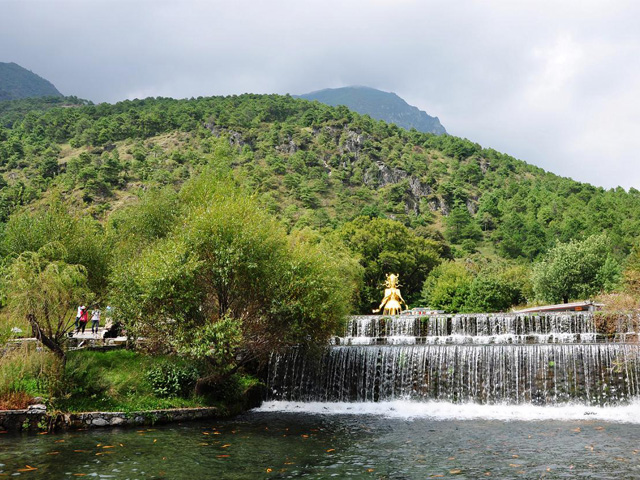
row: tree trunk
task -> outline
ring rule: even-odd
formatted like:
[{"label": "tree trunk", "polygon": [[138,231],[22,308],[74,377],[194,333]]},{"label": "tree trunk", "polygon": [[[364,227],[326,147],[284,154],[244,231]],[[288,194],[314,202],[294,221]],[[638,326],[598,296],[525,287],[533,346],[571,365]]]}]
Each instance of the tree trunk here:
[{"label": "tree trunk", "polygon": [[44,333],[36,319],[33,314],[28,314],[27,319],[31,325],[36,337],[44,346],[50,350],[61,360],[63,370],[66,364],[66,355],[64,351],[58,343]]}]

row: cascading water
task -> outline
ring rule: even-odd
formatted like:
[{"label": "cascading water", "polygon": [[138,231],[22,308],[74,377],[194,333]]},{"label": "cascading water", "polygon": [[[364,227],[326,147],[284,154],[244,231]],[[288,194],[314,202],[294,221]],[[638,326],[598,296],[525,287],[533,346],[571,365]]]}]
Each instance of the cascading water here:
[{"label": "cascading water", "polygon": [[592,405],[616,404],[640,396],[640,347],[632,319],[620,318],[615,333],[600,332],[591,313],[568,313],[543,315],[498,314],[494,315],[417,316],[403,315],[394,317],[358,316],[351,318],[342,337],[336,337],[322,355],[311,356],[299,349],[272,357],[268,375],[269,396],[271,400],[345,402],[387,401],[399,399],[440,400],[451,402],[551,404],[576,401]]}]

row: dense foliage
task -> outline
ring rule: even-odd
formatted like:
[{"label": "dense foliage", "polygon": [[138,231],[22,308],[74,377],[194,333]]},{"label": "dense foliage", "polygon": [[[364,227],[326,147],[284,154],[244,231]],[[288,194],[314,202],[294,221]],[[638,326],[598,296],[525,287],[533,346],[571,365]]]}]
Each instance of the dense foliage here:
[{"label": "dense foliage", "polygon": [[[112,281],[112,300],[117,314],[132,332],[162,340],[166,347],[188,356],[207,360],[219,370],[229,370],[256,358],[264,358],[269,352],[282,346],[301,343],[321,343],[336,330],[349,312],[360,275],[359,266],[344,253],[330,247],[317,235],[301,232],[288,235],[279,223],[252,199],[209,170],[184,185],[180,193],[179,212],[165,233],[117,266]],[[129,208],[128,215],[119,219],[119,230],[132,231],[129,219],[135,226],[149,209],[149,202],[158,201],[162,205],[166,197],[156,195],[140,205],[142,216],[136,207]],[[137,245],[129,243],[130,248],[137,250]]]},{"label": "dense foliage", "polygon": [[533,287],[536,294],[541,300],[552,302],[566,302],[570,299],[577,298],[586,298],[605,291],[610,291],[618,283],[620,270],[619,264],[611,257],[609,243],[604,235],[590,237],[582,241],[573,241],[555,246],[545,256],[543,260],[534,267],[533,274]]},{"label": "dense foliage", "polygon": [[[103,297],[113,266],[125,265],[134,255],[151,261],[153,246],[165,241],[166,252],[156,247],[156,255],[166,255],[175,247],[173,262],[179,262],[179,249],[207,243],[195,233],[197,222],[217,221],[211,212],[198,211],[198,201],[177,193],[183,183],[208,168],[224,174],[229,184],[248,191],[254,203],[269,213],[296,239],[303,230],[313,247],[345,252],[357,259],[364,270],[364,280],[356,306],[363,314],[375,308],[386,269],[399,272],[404,295],[412,303],[432,298],[423,292],[422,283],[442,260],[482,256],[498,267],[470,270],[475,286],[466,292],[471,299],[446,303],[452,309],[502,309],[534,298],[531,289],[522,287],[522,282],[503,288],[503,271],[523,270],[517,277],[529,278],[527,269],[554,246],[605,232],[612,261],[622,263],[633,247],[640,230],[640,191],[608,190],[562,178],[465,139],[406,130],[339,108],[278,95],[246,95],[178,100],[159,98],[89,106],[70,98],[62,109],[51,99],[0,103],[0,221],[4,223],[3,254],[11,258],[23,251],[37,251],[50,236],[54,241],[69,242],[66,262],[85,266],[92,291]],[[27,214],[22,208],[55,203],[61,197],[72,211],[91,215],[74,219],[73,235],[66,237],[36,218],[47,216],[38,208]],[[178,236],[176,222],[187,222]],[[80,253],[73,242],[85,244]],[[41,226],[31,231],[30,220]]]}]

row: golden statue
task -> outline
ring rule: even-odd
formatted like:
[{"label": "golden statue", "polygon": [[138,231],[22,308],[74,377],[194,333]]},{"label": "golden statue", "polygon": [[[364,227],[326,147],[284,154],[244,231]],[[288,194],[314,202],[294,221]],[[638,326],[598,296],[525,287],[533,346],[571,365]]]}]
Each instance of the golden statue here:
[{"label": "golden statue", "polygon": [[408,309],[408,306],[402,297],[399,289],[397,288],[398,284],[398,274],[388,274],[385,283],[385,290],[384,297],[378,309],[372,311],[377,314],[384,306],[383,315],[398,315],[402,312],[401,301]]}]

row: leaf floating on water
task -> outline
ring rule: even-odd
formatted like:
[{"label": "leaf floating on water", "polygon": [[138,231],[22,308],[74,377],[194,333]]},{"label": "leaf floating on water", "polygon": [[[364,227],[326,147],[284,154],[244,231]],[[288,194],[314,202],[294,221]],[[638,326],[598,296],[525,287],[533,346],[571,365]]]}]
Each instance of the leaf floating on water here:
[{"label": "leaf floating on water", "polygon": [[512,458],[519,458],[519,455],[515,454],[514,455],[513,453]]},{"label": "leaf floating on water", "polygon": [[455,457],[448,457],[448,460],[455,460]]},{"label": "leaf floating on water", "polygon": [[306,438],[307,438],[310,436],[306,434],[302,434],[301,437]]},{"label": "leaf floating on water", "polygon": [[76,473],[72,475],[76,476],[86,476],[86,474],[84,473]]},{"label": "leaf floating on water", "polygon": [[62,443],[66,441],[63,439],[59,439],[61,440],[56,440],[55,443]]},{"label": "leaf floating on water", "polygon": [[523,466],[520,464],[514,464],[513,463],[509,464],[510,467],[514,467],[515,468]]},{"label": "leaf floating on water", "polygon": [[586,445],[584,448],[587,450],[593,451],[594,449],[595,448],[591,445]]},{"label": "leaf floating on water", "polygon": [[56,455],[60,453],[59,451],[51,451],[53,452],[48,452],[47,455]]},{"label": "leaf floating on water", "polygon": [[217,455],[217,458],[226,458],[231,456],[227,454],[226,454],[224,455]]},{"label": "leaf floating on water", "polygon": [[571,430],[574,432],[580,433],[581,432],[581,428],[580,427],[576,427],[578,428]]},{"label": "leaf floating on water", "polygon": [[272,471],[272,469],[271,468],[267,468],[266,471],[267,473],[271,473]]},{"label": "leaf floating on water", "polygon": [[332,448],[333,449],[328,449],[326,452],[328,453],[333,452],[336,450]]},{"label": "leaf floating on water", "polygon": [[38,469],[37,467],[33,467],[28,465],[25,465],[25,468],[19,469],[16,471],[21,472],[28,472],[33,471]]},{"label": "leaf floating on water", "polygon": [[115,448],[115,446],[111,445],[106,445],[101,448],[106,449]]},{"label": "leaf floating on water", "polygon": [[462,471],[459,469],[453,469],[448,472],[451,474],[460,474]]},{"label": "leaf floating on water", "polygon": [[226,445],[222,445],[221,448],[226,448],[232,445],[230,444],[224,444]]},{"label": "leaf floating on water", "polygon": [[491,472],[488,471],[483,474],[486,476],[491,476]]},{"label": "leaf floating on water", "polygon": [[375,470],[376,469],[370,468],[366,470],[368,471],[366,472],[374,472]]},{"label": "leaf floating on water", "polygon": [[153,443],[157,443],[157,439],[155,439],[154,438]]}]

